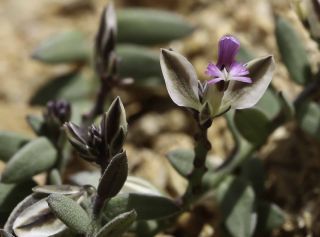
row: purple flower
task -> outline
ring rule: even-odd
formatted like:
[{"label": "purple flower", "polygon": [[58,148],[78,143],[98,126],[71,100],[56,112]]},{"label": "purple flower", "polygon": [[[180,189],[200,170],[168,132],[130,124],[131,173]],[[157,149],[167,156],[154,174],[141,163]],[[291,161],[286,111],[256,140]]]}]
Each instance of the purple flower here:
[{"label": "purple flower", "polygon": [[[217,64],[210,63],[207,68],[206,73],[213,78],[205,82],[199,81],[196,73],[191,63],[184,57],[175,51],[163,49],[161,50],[160,59],[161,68],[168,92],[173,102],[180,106],[187,107],[199,112],[199,120],[202,122],[212,119],[224,113],[230,109],[245,109],[254,106],[260,99],[268,87],[272,79],[275,67],[274,59],[272,55],[254,59],[244,64],[235,61],[235,57],[239,51],[240,45],[239,41],[234,37],[230,36],[223,36],[219,42],[219,47],[218,60]],[[219,82],[227,82],[223,87]]]},{"label": "purple flower", "polygon": [[240,81],[246,83],[252,83],[250,76],[248,78],[249,72],[245,65],[242,64],[235,61],[235,57],[238,52],[240,47],[240,43],[235,37],[231,36],[224,36],[220,39],[219,44],[218,60],[217,64],[209,63],[206,72],[207,75],[211,76],[212,79],[208,81],[208,84],[214,84],[221,81],[231,81],[229,80]]}]

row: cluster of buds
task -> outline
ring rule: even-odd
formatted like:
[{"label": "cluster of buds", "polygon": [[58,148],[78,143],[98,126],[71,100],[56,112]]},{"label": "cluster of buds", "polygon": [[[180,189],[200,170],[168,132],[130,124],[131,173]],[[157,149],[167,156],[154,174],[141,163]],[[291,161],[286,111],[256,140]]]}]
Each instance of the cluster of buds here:
[{"label": "cluster of buds", "polygon": [[78,152],[81,157],[91,162],[95,162],[104,168],[108,164],[110,159],[117,154],[122,152],[125,139],[127,132],[127,126],[125,110],[120,98],[118,96],[112,103],[109,109],[103,116],[99,126],[91,125],[88,129],[84,129],[71,122],[65,123],[64,127],[68,138],[70,142],[73,146]]},{"label": "cluster of buds", "polygon": [[47,136],[54,144],[57,143],[61,133],[61,127],[65,122],[70,120],[71,114],[71,108],[70,103],[64,100],[52,100],[54,101],[49,101],[46,106],[46,109],[43,114],[44,122],[41,129],[43,134]]},{"label": "cluster of buds", "polygon": [[112,75],[116,70],[117,58],[115,52],[116,41],[117,35],[117,23],[116,14],[112,3],[110,3],[104,10],[101,16],[99,28],[95,41],[95,67],[98,75],[102,77],[106,77],[108,75]]}]

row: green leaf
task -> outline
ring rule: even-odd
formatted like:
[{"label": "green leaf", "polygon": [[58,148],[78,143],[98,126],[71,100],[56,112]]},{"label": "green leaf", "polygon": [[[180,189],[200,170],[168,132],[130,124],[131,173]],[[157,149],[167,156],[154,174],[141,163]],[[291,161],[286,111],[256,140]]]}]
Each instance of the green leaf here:
[{"label": "green leaf", "polygon": [[135,220],[137,216],[136,212],[133,209],[132,211],[121,214],[116,217],[109,222],[103,227],[100,230],[95,237],[118,237],[122,235],[132,224]]},{"label": "green leaf", "polygon": [[121,194],[111,199],[105,207],[103,211],[104,215],[110,219],[122,213],[134,210],[137,212],[137,220],[143,220],[160,219],[179,213],[180,209],[172,200],[162,196],[145,194],[131,193],[127,194]]},{"label": "green leaf", "polygon": [[249,76],[252,80],[252,83],[244,83],[237,81],[230,81],[228,87],[224,93],[221,105],[220,111],[224,111],[228,108],[238,109],[242,109],[249,108],[257,104],[266,91],[273,77],[275,69],[275,64],[274,59],[272,55],[266,56],[254,59],[245,64],[249,72],[248,78]]},{"label": "green leaf", "polygon": [[5,131],[0,131],[0,160],[7,162],[16,152],[30,140],[31,139],[27,137],[13,132]]},{"label": "green leaf", "polygon": [[55,185],[61,185],[62,183],[62,179],[60,174],[58,170],[59,169],[52,169],[49,174],[49,183]]},{"label": "green leaf", "polygon": [[269,232],[279,227],[284,224],[285,219],[283,211],[276,205],[274,204],[263,201],[259,201],[257,205],[258,216],[257,233],[260,233]]},{"label": "green leaf", "polygon": [[304,131],[312,136],[319,141],[320,141],[320,105],[315,102],[308,102],[298,108],[297,114],[298,118],[299,125],[303,131]]},{"label": "green leaf", "polygon": [[148,181],[141,178],[136,177],[132,176],[128,176],[128,177],[123,187],[120,192],[121,193],[137,193],[154,195],[163,196],[163,194],[155,187],[149,182]]},{"label": "green leaf", "polygon": [[88,215],[82,207],[76,202],[70,198],[66,196],[59,194],[52,194],[48,197],[47,201],[49,206],[55,215],[66,225],[75,232],[81,234],[85,234],[87,231],[91,221]]},{"label": "green leaf", "polygon": [[292,80],[299,84],[304,85],[308,83],[311,79],[311,74],[310,65],[308,60],[308,56],[301,39],[299,37],[295,31],[295,29],[291,26],[289,22],[282,17],[278,16],[276,20],[276,28],[275,33],[278,46],[281,56],[282,60],[286,66]]},{"label": "green leaf", "polygon": [[242,164],[241,171],[241,177],[248,181],[253,188],[255,192],[256,195],[262,195],[264,191],[265,181],[265,172],[262,160],[258,158],[254,157],[251,157],[251,158],[247,160]]},{"label": "green leaf", "polygon": [[198,88],[198,78],[194,68],[190,62],[184,57],[180,54],[176,52],[164,49],[162,49],[160,56],[160,62],[161,68],[165,82],[169,95],[175,104],[185,107],[192,108],[199,111],[201,104],[199,99]]},{"label": "green leaf", "polygon": [[193,163],[195,155],[193,150],[182,149],[178,149],[176,150],[170,151],[166,156],[174,168],[181,176],[186,177],[190,174],[193,168]]},{"label": "green leaf", "polygon": [[97,192],[100,197],[104,200],[110,198],[114,196],[120,191],[126,180],[128,175],[128,166],[126,154],[125,152],[117,154],[115,157],[114,156],[111,160],[109,164],[105,170],[100,180],[97,188]]},{"label": "green leaf", "polygon": [[267,138],[270,132],[269,120],[268,119],[264,113],[257,109],[251,108],[252,109],[240,110],[236,110],[234,120],[235,123],[237,128],[244,138],[245,138],[250,142],[258,146],[263,144]]},{"label": "green leaf", "polygon": [[72,72],[62,75],[56,77],[51,79],[45,84],[37,90],[30,100],[30,105],[46,105],[47,102],[54,99],[64,99],[71,102],[78,101],[88,98],[93,88],[90,84],[90,81],[85,78],[77,71],[72,71]]},{"label": "green leaf", "polygon": [[134,78],[134,86],[140,86],[155,87],[164,85],[161,72],[160,65],[159,54],[154,51],[142,46],[126,44],[119,44],[116,50],[119,57],[120,57],[119,68],[119,74],[121,78]]},{"label": "green leaf", "polygon": [[88,42],[84,36],[81,32],[73,31],[69,31],[67,32],[59,33],[42,42],[38,48],[36,48],[32,54],[32,58],[48,64],[70,63],[83,62],[88,60],[90,56],[91,51]]},{"label": "green leaf", "polygon": [[255,228],[255,216],[251,213],[253,213],[255,197],[252,188],[245,182],[239,178],[236,178],[232,176],[227,176],[219,186],[216,192],[218,203],[223,216],[224,224],[231,236],[236,237],[248,237],[252,236],[253,231]]},{"label": "green leaf", "polygon": [[239,49],[239,51],[236,57],[236,60],[241,62],[244,63],[249,62],[247,61],[254,59],[252,58],[256,58],[255,57],[252,52],[242,45]]},{"label": "green leaf", "polygon": [[16,184],[8,184],[0,183],[0,221],[1,223],[6,220],[6,219],[15,206],[28,195],[31,194],[32,190],[31,190],[36,184],[35,182],[31,180],[27,180],[27,181]]},{"label": "green leaf", "polygon": [[276,117],[280,111],[281,109],[281,103],[280,103],[278,95],[275,94],[272,90],[273,89],[268,88],[262,97],[259,101],[255,106],[255,108],[260,109],[270,120]]},{"label": "green leaf", "polygon": [[165,11],[160,10],[156,10],[144,8],[133,8],[121,10],[117,12],[118,20],[118,41],[139,44],[156,44],[163,43],[184,37],[188,35],[193,32],[194,28],[185,20],[180,16],[176,14]]},{"label": "green leaf", "polygon": [[44,119],[39,116],[29,115],[27,115],[26,119],[30,127],[31,127],[35,134],[40,135],[42,134],[42,130],[44,122]]},{"label": "green leaf", "polygon": [[9,183],[20,182],[35,175],[45,171],[52,167],[55,163],[57,158],[57,151],[49,141],[45,137],[40,137],[30,142],[18,151],[10,160],[7,164],[3,172],[1,181],[5,183]]},{"label": "green leaf", "polygon": [[32,194],[27,197],[21,202],[17,206],[13,211],[5,225],[5,229],[11,232],[14,232],[16,236],[26,237],[43,236],[53,236],[62,233],[67,227],[57,218],[54,215],[49,208],[45,198]]}]

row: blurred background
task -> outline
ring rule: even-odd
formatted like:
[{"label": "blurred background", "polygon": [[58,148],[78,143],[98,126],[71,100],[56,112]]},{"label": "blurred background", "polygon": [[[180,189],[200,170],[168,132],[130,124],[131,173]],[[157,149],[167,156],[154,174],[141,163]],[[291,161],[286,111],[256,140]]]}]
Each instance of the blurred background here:
[{"label": "blurred background", "polygon": [[[72,65],[59,65],[49,66],[31,59],[31,54],[43,40],[63,31],[76,30],[83,32],[93,44],[98,25],[100,15],[107,0],[30,0],[26,1],[10,0],[0,0],[0,130],[9,130],[33,135],[25,120],[27,114],[42,114],[42,106],[30,106],[29,102],[36,90],[55,76],[70,71]],[[257,56],[271,54],[275,55],[277,66],[276,73],[272,84],[278,90],[282,92],[291,100],[301,91],[301,87],[291,82],[287,71],[280,59],[275,37],[274,15],[280,15],[287,19],[296,30],[307,51],[313,71],[320,60],[317,43],[313,41],[297,16],[293,2],[288,0],[192,0],[115,0],[116,8],[134,7],[147,7],[167,10],[180,14],[196,27],[195,31],[185,39],[173,41],[166,45],[152,46],[157,53],[160,47],[170,47],[184,54],[194,65],[200,77],[205,78],[204,72],[208,62],[217,60],[217,44],[220,37],[226,34],[235,35],[250,54]],[[304,133],[292,122],[277,129],[259,153],[266,167],[266,177],[267,197],[286,210],[288,214],[285,224],[278,230],[272,236],[320,236],[320,207],[320,185],[320,148],[319,143]],[[184,180],[180,178],[170,169],[159,169],[159,167],[169,167],[162,157],[171,149],[179,147],[193,147],[189,120],[183,111],[173,107],[161,114],[151,112],[132,122],[127,147],[131,172],[148,179],[156,185],[167,188],[173,194],[181,193],[185,186]],[[227,130],[224,118],[218,118],[209,132],[210,139],[213,143],[213,148],[210,154],[213,165],[220,164],[233,147],[231,136]],[[139,139],[134,138],[135,133],[139,135]]]}]

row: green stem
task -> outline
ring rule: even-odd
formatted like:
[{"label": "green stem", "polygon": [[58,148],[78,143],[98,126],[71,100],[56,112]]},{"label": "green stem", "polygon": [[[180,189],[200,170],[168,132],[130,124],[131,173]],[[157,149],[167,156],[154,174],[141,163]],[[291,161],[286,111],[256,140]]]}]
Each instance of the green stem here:
[{"label": "green stem", "polygon": [[208,151],[211,149],[211,144],[207,137],[207,130],[211,125],[212,121],[211,120],[202,125],[198,120],[197,122],[198,128],[198,132],[195,136],[195,141],[197,141],[195,148],[195,156],[193,164],[194,168],[188,177],[188,181],[189,181],[187,189],[182,198],[183,206],[187,209],[195,198],[201,193],[202,189],[202,179],[204,175],[207,171],[206,164],[206,159]]}]

